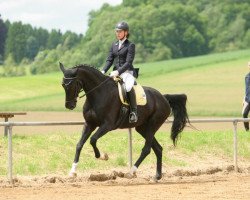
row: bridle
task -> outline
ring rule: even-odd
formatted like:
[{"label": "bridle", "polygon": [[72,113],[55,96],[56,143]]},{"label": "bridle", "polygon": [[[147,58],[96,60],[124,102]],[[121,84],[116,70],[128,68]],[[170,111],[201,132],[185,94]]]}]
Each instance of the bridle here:
[{"label": "bridle", "polygon": [[[83,91],[83,86],[81,81],[75,77],[68,78],[64,77],[63,80],[70,80],[69,81],[68,83],[64,83],[64,81],[63,81],[62,85],[63,84],[66,88],[76,80],[76,88],[74,96],[75,97],[71,100],[66,100],[66,103],[74,101],[76,101],[77,97],[78,97],[79,93]],[[81,98],[89,94],[105,83],[110,79],[110,77],[108,78],[95,87],[91,89],[91,90],[79,97],[80,98]]]},{"label": "bridle", "polygon": [[[78,78],[77,80],[77,77],[73,77],[69,78],[65,77],[64,76],[62,85],[67,89],[69,86],[70,85],[76,81],[75,91],[74,98],[70,100],[67,100],[64,102],[68,103],[74,101],[76,101],[77,98],[79,93],[82,91],[83,91],[83,87],[81,82]],[[69,80],[69,82],[67,83],[64,82],[64,80]]]}]

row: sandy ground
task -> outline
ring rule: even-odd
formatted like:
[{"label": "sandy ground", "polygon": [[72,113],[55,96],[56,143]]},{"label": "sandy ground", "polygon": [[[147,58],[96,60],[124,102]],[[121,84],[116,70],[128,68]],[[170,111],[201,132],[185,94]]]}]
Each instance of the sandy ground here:
[{"label": "sandy ground", "polygon": [[4,200],[9,199],[14,200],[19,199],[36,200],[45,200],[49,199],[58,200],[69,200],[88,199],[92,200],[107,199],[117,200],[138,199],[148,199],[152,200],[169,199],[224,199],[230,199],[234,200],[239,199],[249,199],[250,195],[250,168],[246,168],[240,173],[235,173],[232,166],[224,169],[218,168],[212,168],[204,170],[176,170],[170,173],[164,174],[163,179],[155,183],[147,174],[147,172],[141,172],[137,174],[137,178],[129,179],[122,177],[123,172],[112,172],[111,174],[99,173],[90,174],[89,176],[82,174],[76,178],[70,178],[57,175],[53,176],[53,175],[42,177],[19,177],[14,179],[15,181],[14,185],[7,184],[7,181],[0,181],[0,200]]},{"label": "sandy ground", "polygon": [[[208,162],[201,162],[196,158],[185,158],[192,159],[195,167],[198,163],[199,168],[187,168],[171,169],[165,165],[163,168],[168,170],[160,181],[154,182],[150,176],[154,174],[155,167],[144,166],[139,169],[136,178],[130,179],[124,178],[124,172],[128,170],[127,168],[117,169],[106,171],[93,172],[89,171],[82,174],[78,174],[77,178],[71,178],[61,175],[49,175],[37,177],[14,177],[14,184],[10,184],[6,177],[0,177],[0,200],[4,200],[9,199],[13,200],[18,199],[36,200],[37,199],[41,200],[45,199],[62,200],[88,199],[92,200],[107,199],[121,200],[126,199],[148,199],[152,200],[157,199],[234,199],[250,199],[250,163],[245,163],[240,169],[240,173],[235,173],[233,168],[227,160],[222,166],[212,168]],[[26,116],[17,116],[11,119],[13,121],[82,121],[82,114],[75,112],[28,112]],[[82,126],[44,127],[13,127],[13,134],[23,133],[28,134],[38,134],[51,132],[51,133],[63,131],[76,132],[81,132]],[[233,130],[233,125],[230,123],[224,123],[208,124],[205,123],[201,124],[194,124],[196,128],[202,131],[209,130]],[[161,129],[169,130],[170,125],[166,124]],[[238,129],[243,129],[242,124],[238,124]],[[3,131],[2,126],[0,131]]]}]

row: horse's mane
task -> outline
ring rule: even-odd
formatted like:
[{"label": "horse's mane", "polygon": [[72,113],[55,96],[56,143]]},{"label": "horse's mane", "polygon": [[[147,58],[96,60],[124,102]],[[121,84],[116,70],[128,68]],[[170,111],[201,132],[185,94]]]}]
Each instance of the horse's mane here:
[{"label": "horse's mane", "polygon": [[95,74],[98,74],[98,78],[99,76],[102,80],[103,78],[106,79],[110,77],[108,76],[107,76],[101,72],[98,68],[92,65],[86,64],[80,64],[76,65],[70,69],[81,69],[86,70],[86,69],[91,72]]},{"label": "horse's mane", "polygon": [[75,68],[79,68],[77,69],[82,68],[87,68],[94,72],[96,72],[101,73],[98,68],[92,65],[86,64],[77,64],[79,65],[74,65],[76,66],[72,67],[72,69]]}]

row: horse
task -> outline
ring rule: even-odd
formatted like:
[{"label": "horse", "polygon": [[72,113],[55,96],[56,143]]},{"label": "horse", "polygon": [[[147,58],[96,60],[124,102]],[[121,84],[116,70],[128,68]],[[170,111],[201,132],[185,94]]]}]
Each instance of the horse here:
[{"label": "horse", "polygon": [[[117,129],[134,128],[146,141],[139,157],[127,174],[130,179],[134,177],[138,168],[143,161],[150,153],[152,148],[156,156],[157,163],[156,172],[154,179],[158,180],[162,178],[162,146],[160,145],[155,137],[156,132],[170,115],[172,113],[174,118],[171,129],[171,138],[175,146],[179,135],[189,121],[186,106],[187,96],[184,94],[167,94],[163,95],[158,91],[150,87],[143,87],[146,95],[147,101],[146,105],[142,106],[138,106],[138,121],[135,123],[129,123],[128,117],[121,121],[120,118],[121,108],[122,104],[119,98],[117,86],[113,78],[103,74],[95,67],[85,64],[79,65],[66,69],[62,63],[60,63],[60,68],[64,76],[62,81],[62,85],[65,91],[65,107],[68,109],[73,110],[76,106],[79,93],[83,90],[86,96],[86,100],[83,107],[83,114],[86,124],[76,148],[75,157],[69,175],[72,176],[77,176],[76,171],[79,158],[83,146],[90,136],[90,144],[92,145],[94,152],[96,158],[106,160],[108,159],[108,155],[100,152],[97,146],[97,140],[110,131]],[[95,133],[91,137],[91,133],[98,127]]]}]

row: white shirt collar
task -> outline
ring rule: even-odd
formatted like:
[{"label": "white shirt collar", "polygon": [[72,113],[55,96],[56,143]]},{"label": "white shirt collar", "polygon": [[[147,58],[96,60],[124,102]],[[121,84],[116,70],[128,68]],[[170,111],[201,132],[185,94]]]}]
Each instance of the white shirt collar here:
[{"label": "white shirt collar", "polygon": [[119,46],[122,45],[127,38],[126,37],[122,40],[119,40]]}]

